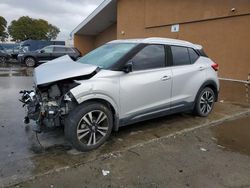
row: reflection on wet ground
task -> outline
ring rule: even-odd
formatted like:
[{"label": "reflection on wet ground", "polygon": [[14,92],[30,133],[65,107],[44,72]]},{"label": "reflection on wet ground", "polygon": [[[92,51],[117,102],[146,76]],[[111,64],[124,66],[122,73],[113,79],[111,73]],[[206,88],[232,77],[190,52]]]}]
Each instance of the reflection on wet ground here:
[{"label": "reflection on wet ground", "polygon": [[[216,105],[213,113],[207,118],[196,117],[189,114],[178,114],[136,124],[122,128],[119,132],[113,133],[108,142],[97,150],[86,153],[80,153],[73,149],[64,138],[63,128],[60,128],[55,131],[40,134],[36,136],[31,129],[32,125],[25,125],[23,122],[24,110],[18,100],[20,90],[32,88],[32,73],[33,69],[29,69],[19,65],[13,65],[9,64],[8,66],[0,66],[0,152],[0,186],[7,183],[17,181],[23,178],[27,178],[33,175],[45,173],[50,170],[67,166],[74,166],[94,159],[105,154],[126,148],[149,140],[167,135],[186,128],[190,128],[202,124],[221,118],[227,115],[231,115],[249,108],[247,105],[230,104],[225,101]],[[234,131],[233,126],[231,130],[223,127],[215,131],[218,139],[218,143],[222,145],[233,142],[226,135]],[[238,136],[235,137],[235,143],[239,144],[250,140],[244,139],[238,142]],[[246,135],[247,129],[247,124],[241,123]],[[246,123],[249,119],[244,121]]]},{"label": "reflection on wet ground", "polygon": [[19,64],[16,64],[7,63],[3,64],[0,64],[0,77],[4,77],[21,76],[32,76],[33,74],[33,68],[28,68],[23,66]]},{"label": "reflection on wet ground", "polygon": [[231,151],[237,152],[248,155],[250,156],[250,116],[248,116],[243,118],[232,121],[225,122],[218,126],[213,127],[211,128],[214,134],[217,141],[217,144]]}]

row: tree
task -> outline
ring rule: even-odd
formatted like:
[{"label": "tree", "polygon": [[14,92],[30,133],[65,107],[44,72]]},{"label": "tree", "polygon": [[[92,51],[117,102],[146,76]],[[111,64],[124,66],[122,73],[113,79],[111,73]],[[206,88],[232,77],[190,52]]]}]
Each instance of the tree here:
[{"label": "tree", "polygon": [[8,37],[8,33],[6,32],[7,22],[4,17],[0,16],[0,39],[2,42],[6,40]]},{"label": "tree", "polygon": [[24,17],[21,17],[17,20],[13,20],[8,28],[8,31],[10,35],[13,39],[15,41],[22,41],[27,39],[42,40],[49,40],[56,39],[57,36],[60,31],[56,26],[54,26],[47,21],[42,19],[34,19],[27,16],[22,16]]},{"label": "tree", "polygon": [[60,31],[58,27],[57,29],[57,27],[50,24],[49,25],[49,29],[48,30],[47,37],[49,40],[56,39],[57,36]]}]

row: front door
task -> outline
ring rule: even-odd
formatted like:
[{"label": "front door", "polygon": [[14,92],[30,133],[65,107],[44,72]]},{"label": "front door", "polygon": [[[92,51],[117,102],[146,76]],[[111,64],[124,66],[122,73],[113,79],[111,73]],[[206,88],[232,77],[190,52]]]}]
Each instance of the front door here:
[{"label": "front door", "polygon": [[165,49],[163,45],[147,45],[132,58],[129,62],[132,62],[133,66],[133,71],[129,73],[125,73],[120,76],[120,93],[121,119],[126,119],[127,118],[132,120],[141,118],[152,115],[159,112],[164,111],[169,109],[170,105],[171,97],[172,73],[170,68],[166,66],[166,60]]}]

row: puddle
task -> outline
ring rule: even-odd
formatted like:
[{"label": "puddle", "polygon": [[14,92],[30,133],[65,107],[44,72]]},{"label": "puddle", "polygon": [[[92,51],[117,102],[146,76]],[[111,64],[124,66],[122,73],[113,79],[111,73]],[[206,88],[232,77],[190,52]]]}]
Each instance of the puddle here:
[{"label": "puddle", "polygon": [[211,128],[213,132],[219,146],[225,147],[225,149],[232,151],[241,153],[250,156],[250,117],[249,114],[246,118],[246,116],[240,119],[235,120],[222,123],[221,125],[217,126]]},{"label": "puddle", "polygon": [[33,68],[22,67],[21,65],[11,64],[10,65],[0,66],[0,77],[4,77],[21,76],[33,76]]}]

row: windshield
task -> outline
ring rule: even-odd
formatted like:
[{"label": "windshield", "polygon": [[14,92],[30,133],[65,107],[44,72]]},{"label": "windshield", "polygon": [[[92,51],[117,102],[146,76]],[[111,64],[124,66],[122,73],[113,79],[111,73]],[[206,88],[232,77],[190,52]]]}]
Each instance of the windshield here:
[{"label": "windshield", "polygon": [[133,48],[138,44],[134,43],[108,43],[110,44],[106,44],[92,51],[81,58],[77,61],[77,62],[85,64],[91,64],[96,65],[101,68],[104,69],[108,69],[113,65],[126,54]]}]

